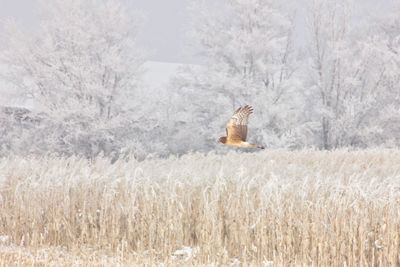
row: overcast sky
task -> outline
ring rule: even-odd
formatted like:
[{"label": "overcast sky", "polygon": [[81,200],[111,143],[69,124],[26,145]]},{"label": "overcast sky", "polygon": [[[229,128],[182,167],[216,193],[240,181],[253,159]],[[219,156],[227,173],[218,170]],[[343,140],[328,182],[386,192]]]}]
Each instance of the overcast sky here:
[{"label": "overcast sky", "polygon": [[[139,44],[150,51],[150,59],[153,60],[171,62],[182,62],[189,63],[195,61],[194,57],[190,55],[190,52],[185,52],[186,39],[185,34],[189,26],[190,18],[186,15],[185,11],[187,3],[195,0],[126,0],[131,8],[139,8],[145,14],[146,20],[139,38]],[[37,20],[35,16],[37,4],[37,0],[0,0],[0,19],[10,16],[14,17],[28,27],[35,27]],[[355,0],[355,9],[361,15],[368,13],[371,15],[383,15],[391,9],[398,0]],[[291,0],[301,8],[307,0],[299,0],[297,1]]]}]

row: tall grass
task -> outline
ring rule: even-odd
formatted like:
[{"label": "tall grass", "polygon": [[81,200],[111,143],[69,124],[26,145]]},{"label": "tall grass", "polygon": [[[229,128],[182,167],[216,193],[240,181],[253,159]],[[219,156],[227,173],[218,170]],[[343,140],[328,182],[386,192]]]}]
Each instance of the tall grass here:
[{"label": "tall grass", "polygon": [[227,155],[188,155],[180,158],[118,161],[111,165],[106,157],[90,161],[79,158],[25,158],[11,157],[0,160],[0,266],[26,265],[41,266],[122,266],[199,266],[400,266],[400,150],[337,151],[331,152],[307,151],[291,152],[278,150],[251,154],[231,153]]}]

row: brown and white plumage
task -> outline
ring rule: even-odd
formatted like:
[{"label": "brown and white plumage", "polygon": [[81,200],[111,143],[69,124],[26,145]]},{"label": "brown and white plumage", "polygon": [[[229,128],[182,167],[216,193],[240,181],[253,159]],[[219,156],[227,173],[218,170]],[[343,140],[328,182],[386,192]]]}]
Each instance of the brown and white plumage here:
[{"label": "brown and white plumage", "polygon": [[264,147],[253,144],[247,143],[248,121],[249,115],[253,113],[252,107],[248,105],[238,108],[234,113],[228,122],[226,126],[226,134],[227,136],[219,138],[219,142],[223,144],[233,146],[247,148],[259,148],[264,149]]}]

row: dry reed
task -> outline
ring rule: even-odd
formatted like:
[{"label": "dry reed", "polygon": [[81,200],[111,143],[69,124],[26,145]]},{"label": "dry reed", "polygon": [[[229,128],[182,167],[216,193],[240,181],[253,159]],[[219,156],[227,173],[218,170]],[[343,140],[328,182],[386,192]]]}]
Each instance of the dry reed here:
[{"label": "dry reed", "polygon": [[331,152],[309,151],[292,152],[277,150],[252,154],[233,152],[226,155],[187,155],[180,158],[118,161],[111,165],[105,157],[90,161],[79,158],[4,158],[0,160],[0,266],[400,266],[400,150],[335,151]]}]

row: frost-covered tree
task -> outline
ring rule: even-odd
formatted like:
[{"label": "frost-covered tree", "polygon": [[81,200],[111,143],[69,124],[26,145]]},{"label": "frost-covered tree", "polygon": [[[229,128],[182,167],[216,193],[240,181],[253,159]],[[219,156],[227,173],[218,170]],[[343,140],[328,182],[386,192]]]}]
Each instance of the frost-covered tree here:
[{"label": "frost-covered tree", "polygon": [[311,67],[308,72],[308,80],[310,108],[310,120],[317,122],[316,132],[318,136],[318,142],[322,148],[327,149],[345,146],[363,146],[378,144],[377,136],[382,132],[378,122],[382,103],[381,98],[382,90],[381,86],[383,70],[377,62],[377,55],[371,51],[370,47],[363,37],[352,31],[351,19],[348,1],[316,0],[311,4],[309,26],[310,37],[309,50],[311,61]]},{"label": "frost-covered tree", "polygon": [[221,134],[227,120],[234,110],[240,105],[249,104],[254,107],[255,114],[252,118],[252,136],[269,146],[289,146],[298,143],[298,137],[302,104],[300,98],[301,82],[295,74],[296,66],[292,39],[293,25],[291,18],[275,5],[276,1],[262,0],[233,0],[224,2],[219,12],[197,5],[193,7],[195,19],[193,34],[199,45],[200,53],[204,59],[204,70],[193,70],[180,74],[176,84],[187,98],[193,108],[192,112],[196,117],[194,126],[202,135],[211,138],[206,142],[214,144],[217,136]]},{"label": "frost-covered tree", "polygon": [[369,37],[367,40],[369,49],[375,54],[377,59],[374,66],[374,71],[382,74],[382,78],[379,85],[382,89],[381,95],[384,105],[381,110],[380,124],[382,128],[382,133],[383,143],[390,146],[400,146],[400,138],[399,134],[400,128],[400,6],[398,5],[391,13],[385,14],[385,17],[377,20],[369,33]]},{"label": "frost-covered tree", "polygon": [[91,156],[102,152],[106,153],[117,152],[122,148],[127,150],[139,148],[144,151],[153,150],[148,146],[155,146],[157,141],[150,143],[144,140],[146,133],[152,129],[145,113],[142,109],[144,96],[139,90],[143,52],[136,47],[136,38],[140,17],[136,12],[132,12],[119,0],[70,0],[40,1],[40,27],[29,35],[12,23],[5,25],[4,40],[8,40],[7,48],[0,56],[0,64],[6,67],[1,73],[1,78],[27,99],[32,99],[35,111],[45,113],[51,120],[54,125],[42,132],[43,127],[37,129],[47,141],[54,144],[50,151],[71,154],[77,153]]},{"label": "frost-covered tree", "polygon": [[138,22],[137,15],[128,13],[126,7],[117,0],[96,1],[92,0],[77,0],[65,1],[58,0],[54,1],[40,1],[41,21],[39,29],[31,36],[10,25],[6,36],[9,41],[9,50],[1,55],[2,62],[8,66],[8,71],[3,75],[6,80],[10,82],[28,98],[33,98],[38,108],[61,118],[72,115],[83,115],[95,118],[108,120],[117,115],[126,107],[126,99],[132,97],[139,80],[140,67],[143,59],[141,52],[137,49],[135,40]]}]

